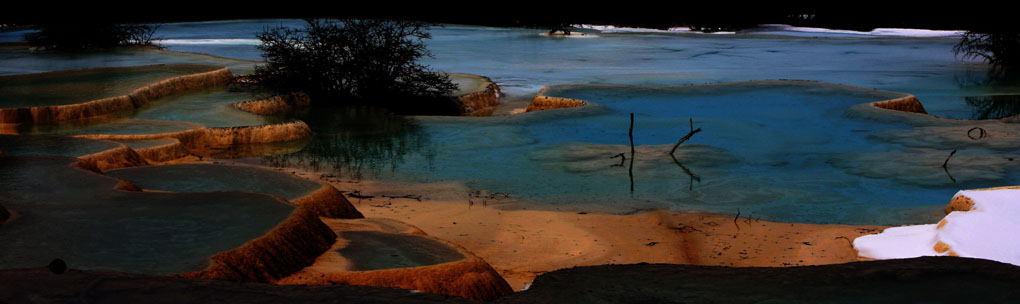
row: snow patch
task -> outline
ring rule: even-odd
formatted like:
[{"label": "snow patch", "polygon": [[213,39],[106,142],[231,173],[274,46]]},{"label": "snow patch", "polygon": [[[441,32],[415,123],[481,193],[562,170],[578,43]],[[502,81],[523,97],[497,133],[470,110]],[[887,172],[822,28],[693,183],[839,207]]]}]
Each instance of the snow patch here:
[{"label": "snow patch", "polygon": [[659,29],[627,27],[620,27],[609,25],[575,24],[577,25],[571,25],[576,28],[595,30],[605,33],[686,33],[709,34],[735,34],[736,32],[727,31],[711,32],[709,33],[691,30],[689,27],[672,27],[665,30]]},{"label": "snow patch", "polygon": [[782,24],[765,24],[759,26],[758,30],[801,33],[809,33],[822,34],[820,36],[835,34],[840,35],[881,37],[901,37],[924,38],[935,38],[960,37],[967,31],[957,30],[938,30],[918,29],[896,28],[878,28],[867,32],[863,31],[843,30],[821,28],[805,27],[799,27]]},{"label": "snow patch", "polygon": [[259,39],[160,39],[153,42],[163,45],[258,45],[262,43]]},{"label": "snow patch", "polygon": [[988,259],[1020,266],[1020,189],[1001,189],[999,190],[970,190],[960,191],[953,197],[964,196],[971,199],[975,205],[968,211],[953,211],[937,224],[909,226],[889,228],[879,234],[859,237],[853,243],[860,257],[879,259],[907,258],[922,256],[956,255],[966,257]]},{"label": "snow patch", "polygon": [[533,282],[529,282],[524,285],[524,287],[519,291],[525,291],[529,289],[530,289],[530,286],[531,288]]}]

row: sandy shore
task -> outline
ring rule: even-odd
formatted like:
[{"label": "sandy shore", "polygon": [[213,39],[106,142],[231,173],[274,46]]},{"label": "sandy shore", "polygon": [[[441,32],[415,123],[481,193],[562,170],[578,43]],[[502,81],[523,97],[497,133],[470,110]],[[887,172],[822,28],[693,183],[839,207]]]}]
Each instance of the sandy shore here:
[{"label": "sandy shore", "polygon": [[[857,261],[857,256],[851,245],[855,237],[881,232],[882,226],[827,225],[771,222],[734,216],[657,210],[630,214],[611,214],[577,211],[535,210],[527,205],[503,196],[474,192],[459,183],[407,183],[363,180],[351,181],[297,169],[284,169],[302,177],[327,181],[342,191],[353,192],[372,198],[361,198],[348,194],[349,200],[368,218],[387,218],[402,221],[415,226],[432,236],[458,244],[490,263],[516,290],[521,290],[538,275],[559,269],[581,266],[610,264],[651,263],[740,266],[785,266],[830,264]],[[421,196],[420,200],[401,196]]]}]

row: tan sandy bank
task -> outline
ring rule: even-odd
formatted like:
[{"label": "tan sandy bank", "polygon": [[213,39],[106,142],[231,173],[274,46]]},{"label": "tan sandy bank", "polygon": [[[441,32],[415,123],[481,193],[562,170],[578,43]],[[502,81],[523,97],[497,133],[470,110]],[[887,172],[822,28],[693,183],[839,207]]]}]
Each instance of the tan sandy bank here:
[{"label": "tan sandy bank", "polygon": [[570,211],[530,210],[528,206],[497,194],[476,193],[469,196],[470,189],[458,183],[410,184],[375,181],[346,181],[318,174],[286,169],[308,178],[321,178],[343,191],[358,191],[356,195],[347,194],[350,200],[367,218],[388,218],[403,221],[419,228],[429,235],[457,244],[485,260],[505,278],[515,290],[521,290],[538,275],[558,269],[591,265],[639,263],[663,263],[738,266],[784,266],[829,264],[856,261],[857,256],[850,243],[858,236],[880,232],[885,227],[778,223],[728,215],[651,211],[629,214],[607,214]]}]

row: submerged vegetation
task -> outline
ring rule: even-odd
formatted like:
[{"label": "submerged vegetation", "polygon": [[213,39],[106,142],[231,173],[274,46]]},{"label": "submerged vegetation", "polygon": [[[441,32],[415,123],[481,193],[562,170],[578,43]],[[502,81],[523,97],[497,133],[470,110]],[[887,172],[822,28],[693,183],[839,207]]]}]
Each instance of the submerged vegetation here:
[{"label": "submerged vegetation", "polygon": [[35,46],[51,48],[64,51],[70,51],[94,49],[105,49],[123,46],[142,45],[152,45],[153,38],[158,26],[149,24],[84,23],[61,23],[57,24],[45,24],[39,25],[39,32],[25,36],[28,43]]},{"label": "submerged vegetation", "polygon": [[431,37],[428,31],[428,23],[415,21],[342,19],[338,20],[308,20],[305,28],[295,29],[280,27],[268,29],[258,34],[261,43],[259,47],[267,64],[256,68],[254,78],[263,88],[278,93],[306,92],[317,105],[326,102],[334,104],[363,104],[401,109],[413,108],[428,100],[437,101],[450,94],[456,87],[446,75],[430,71],[427,67],[417,61],[423,57],[430,57],[431,53],[426,49],[424,41]]},{"label": "submerged vegetation", "polygon": [[386,171],[396,171],[409,157],[422,157],[428,166],[432,166],[432,159],[436,152],[430,136],[419,121],[393,114],[387,110],[378,108],[354,106],[349,107],[339,106],[325,111],[318,109],[301,109],[293,113],[293,117],[306,122],[315,132],[309,142],[298,153],[272,155],[263,157],[265,164],[278,167],[299,166],[319,171],[329,171],[345,178],[358,179],[367,176],[375,176]]},{"label": "submerged vegetation", "polygon": [[990,96],[974,96],[965,98],[967,104],[972,107],[973,111],[972,119],[996,119],[1008,117],[1020,114],[1020,95],[992,95]]}]

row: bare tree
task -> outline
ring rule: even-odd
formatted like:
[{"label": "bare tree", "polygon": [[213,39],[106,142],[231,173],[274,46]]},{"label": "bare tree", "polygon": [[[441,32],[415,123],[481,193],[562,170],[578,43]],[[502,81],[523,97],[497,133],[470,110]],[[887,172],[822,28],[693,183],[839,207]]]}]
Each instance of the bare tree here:
[{"label": "bare tree", "polygon": [[257,67],[254,77],[262,86],[277,93],[304,92],[310,95],[315,103],[367,104],[399,107],[411,100],[434,99],[448,96],[456,87],[445,74],[434,73],[426,66],[418,62],[421,58],[433,56],[426,48],[424,41],[431,38],[428,23],[415,21],[342,19],[344,20],[307,20],[307,26],[298,29],[279,27],[265,30],[257,36],[262,42],[259,47],[267,64]]}]

